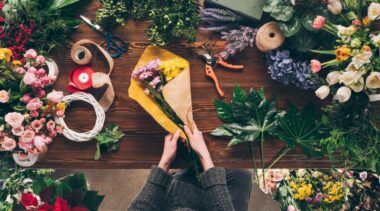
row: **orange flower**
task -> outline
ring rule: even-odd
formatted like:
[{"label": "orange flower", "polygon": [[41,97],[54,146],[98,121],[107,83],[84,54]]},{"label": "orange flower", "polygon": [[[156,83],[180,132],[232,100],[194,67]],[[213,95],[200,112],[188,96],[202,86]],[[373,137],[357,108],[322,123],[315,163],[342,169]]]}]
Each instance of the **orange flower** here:
[{"label": "orange flower", "polygon": [[367,16],[362,20],[364,21],[362,21],[364,26],[367,27],[371,24],[371,21],[369,17]]},{"label": "orange flower", "polygon": [[56,105],[57,110],[59,110],[64,111],[66,107],[65,103],[61,102]]},{"label": "orange flower", "polygon": [[21,66],[22,64],[23,63],[19,60],[14,60],[13,59],[12,64],[16,66]]},{"label": "orange flower", "polygon": [[336,56],[337,60],[342,61],[344,61],[350,58],[351,54],[351,49],[346,46],[347,45],[344,45],[342,46],[335,51]]},{"label": "orange flower", "polygon": [[368,45],[364,45],[362,48],[363,51],[371,51],[372,50]]}]

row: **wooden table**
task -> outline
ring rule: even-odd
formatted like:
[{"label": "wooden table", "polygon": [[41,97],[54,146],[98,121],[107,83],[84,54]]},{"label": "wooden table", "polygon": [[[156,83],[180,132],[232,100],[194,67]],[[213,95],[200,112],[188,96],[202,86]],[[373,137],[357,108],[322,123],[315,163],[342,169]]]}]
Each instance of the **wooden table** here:
[{"label": "wooden table", "polygon": [[[148,168],[159,161],[163,147],[163,138],[166,133],[136,102],[129,98],[127,90],[129,86],[131,72],[145,48],[149,43],[144,33],[150,23],[129,21],[123,28],[119,27],[115,29],[114,33],[126,39],[130,44],[130,50],[120,58],[115,60],[115,68],[111,77],[116,93],[114,104],[108,112],[106,122],[119,125],[126,134],[117,153],[103,155],[101,161],[94,161],[95,142],[77,143],[67,140],[61,136],[56,138],[50,146],[47,154],[35,167],[66,168]],[[196,52],[201,50],[201,46],[206,43],[212,46],[217,52],[223,48],[223,41],[219,40],[217,36],[199,31],[197,41],[193,44],[179,43],[168,46],[169,50],[189,60],[191,64],[192,94],[194,116],[199,128],[204,132],[208,147],[216,165],[228,168],[248,168],[252,166],[250,158],[249,144],[244,144],[231,148],[227,148],[228,140],[216,139],[206,134],[221,124],[216,115],[213,100],[219,98],[212,82],[205,77],[203,62]],[[312,91],[303,91],[293,87],[283,85],[272,80],[268,74],[261,53],[255,48],[249,48],[243,53],[233,59],[230,63],[244,64],[246,68],[240,73],[235,73],[218,68],[217,75],[226,94],[225,100],[230,99],[234,85],[238,83],[247,90],[251,87],[256,88],[264,87],[267,95],[275,95],[282,108],[288,99],[298,106],[304,106],[308,101],[319,102]],[[90,130],[93,126],[95,116],[90,105],[78,103],[73,103],[69,108],[66,115],[66,121],[70,128],[82,131]],[[329,167],[328,159],[307,159],[299,149],[295,149],[287,154],[275,167],[288,168],[298,168],[305,167],[320,168]],[[60,75],[56,86],[57,90],[65,90],[68,74],[75,65],[70,58],[70,49],[63,49],[55,51],[54,58],[60,66]],[[82,23],[77,32],[72,37],[73,42],[86,38],[100,43],[105,39]],[[265,160],[268,165],[276,156],[285,144],[281,141],[274,140],[265,142]],[[95,16],[95,10],[101,6],[96,1],[92,1],[84,10],[82,14],[92,18]],[[91,67],[99,71],[107,70],[107,65],[97,53]],[[174,165],[180,167],[187,165],[185,149],[181,147]],[[254,152],[257,158],[259,157],[259,149],[256,144]]]}]

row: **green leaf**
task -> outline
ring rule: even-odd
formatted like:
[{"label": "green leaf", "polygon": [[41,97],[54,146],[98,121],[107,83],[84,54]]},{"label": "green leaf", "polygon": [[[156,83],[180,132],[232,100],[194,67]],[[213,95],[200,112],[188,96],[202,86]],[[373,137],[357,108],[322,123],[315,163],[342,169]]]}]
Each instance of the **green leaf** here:
[{"label": "green leaf", "polygon": [[213,136],[217,136],[215,137],[222,136],[226,136],[230,137],[233,136],[233,133],[232,133],[223,126],[221,126],[215,129],[210,133]]},{"label": "green leaf", "polygon": [[73,4],[79,2],[79,0],[50,0],[47,5],[47,10],[59,10],[63,8]]},{"label": "green leaf", "polygon": [[298,144],[304,153],[309,157],[316,156],[320,156],[321,154],[320,146],[319,141],[322,137],[321,138],[318,131],[320,127],[320,123],[316,121],[316,117],[314,107],[310,104],[306,105],[301,114],[298,112],[296,106],[291,103],[286,113],[279,121],[279,125],[276,135],[281,139],[286,142],[289,148],[295,148]]},{"label": "green leaf", "polygon": [[292,6],[290,1],[284,0],[267,0],[263,8],[263,11],[269,13],[274,19],[285,22],[290,20],[293,16],[294,12],[294,10]]},{"label": "green leaf", "polygon": [[117,151],[119,148],[119,140],[123,138],[125,134],[120,130],[119,131],[119,127],[115,125],[109,124],[105,129],[105,130],[98,134],[95,138],[97,141],[97,149],[94,158],[95,160],[99,160],[102,152],[108,152]]},{"label": "green leaf", "polygon": [[232,147],[239,144],[244,143],[244,141],[237,138],[233,138],[233,140],[232,138],[228,144],[228,147]]},{"label": "green leaf", "polygon": [[286,37],[291,37],[299,32],[302,26],[302,24],[300,18],[296,16],[294,16],[290,21],[286,22],[279,22],[279,27]]},{"label": "green leaf", "polygon": [[229,104],[219,100],[215,100],[214,103],[214,104],[216,108],[217,114],[220,119],[225,122],[233,122],[234,120],[232,109],[232,106]]}]

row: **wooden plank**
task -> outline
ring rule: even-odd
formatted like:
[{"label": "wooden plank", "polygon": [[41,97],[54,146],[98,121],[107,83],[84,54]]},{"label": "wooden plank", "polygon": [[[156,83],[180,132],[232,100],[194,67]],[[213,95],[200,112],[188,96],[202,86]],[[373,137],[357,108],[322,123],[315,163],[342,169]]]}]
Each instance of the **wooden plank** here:
[{"label": "wooden plank", "polygon": [[[35,167],[70,168],[148,168],[159,161],[162,152],[163,138],[166,133],[138,104],[129,98],[127,92],[131,73],[145,47],[149,45],[145,32],[149,24],[148,22],[136,22],[130,21],[123,27],[117,27],[113,32],[130,42],[130,50],[120,58],[115,61],[115,68],[111,77],[116,93],[115,102],[107,114],[107,122],[118,124],[126,134],[117,153],[104,155],[100,161],[94,161],[95,142],[83,143],[77,143],[67,140],[63,137],[57,137],[50,146],[47,155]],[[197,37],[197,41],[192,45],[185,43],[171,44],[167,49],[189,60],[191,64],[192,90],[194,116],[199,128],[205,132],[208,146],[216,165],[228,168],[248,168],[252,166],[250,156],[249,143],[232,148],[227,148],[227,140],[215,139],[206,134],[221,124],[216,115],[215,109],[212,103],[218,96],[211,81],[206,78],[203,70],[204,64],[197,53],[202,50],[201,46],[206,43],[212,46],[215,51],[220,51],[223,47],[223,41],[219,40],[217,35],[199,32]],[[312,91],[303,91],[293,87],[283,85],[270,79],[261,54],[257,49],[253,48],[247,50],[230,62],[245,65],[245,70],[238,73],[218,68],[217,75],[226,94],[225,99],[230,99],[234,84],[238,83],[246,89],[264,87],[267,94],[276,96],[280,106],[284,107],[287,101],[291,101],[298,106],[302,106],[311,101],[318,105],[319,101]],[[93,125],[95,116],[90,106],[74,102],[67,111],[66,121],[70,128],[82,131],[91,129]],[[297,149],[288,153],[275,167],[288,168],[299,168],[303,167],[326,168],[330,166],[327,159],[307,159],[300,150]],[[70,49],[58,49],[54,54],[54,59],[58,62],[61,73],[55,88],[59,90],[65,90],[68,74],[75,65],[70,58]],[[72,38],[73,42],[84,38],[93,40],[99,43],[104,41],[103,37],[82,24],[78,30]],[[266,141],[265,146],[265,160],[267,164],[281,151],[284,144],[280,141]],[[92,67],[99,71],[107,70],[107,66],[104,62],[99,53],[95,53]],[[93,19],[96,9],[101,5],[93,0],[81,13]],[[175,167],[182,167],[187,165],[185,148],[181,147],[175,163]],[[258,147],[255,143],[254,151],[256,158],[259,158]],[[97,97],[102,90],[98,90],[94,92]]]}]

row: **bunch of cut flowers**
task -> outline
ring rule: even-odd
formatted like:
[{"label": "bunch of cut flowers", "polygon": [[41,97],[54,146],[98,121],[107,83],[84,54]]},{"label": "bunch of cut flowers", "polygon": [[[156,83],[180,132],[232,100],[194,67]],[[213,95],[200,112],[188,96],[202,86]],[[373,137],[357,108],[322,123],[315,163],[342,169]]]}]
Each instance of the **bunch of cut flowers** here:
[{"label": "bunch of cut flowers", "polygon": [[1,62],[0,67],[0,153],[13,154],[15,161],[28,159],[32,156],[37,156],[47,151],[47,145],[51,143],[54,138],[63,131],[63,126],[55,122],[55,117],[63,117],[66,105],[61,100],[63,96],[63,92],[51,91],[51,85],[56,81],[56,76],[48,74],[49,70],[46,63],[47,59],[43,55],[38,55],[36,51],[32,49],[28,50],[25,54],[26,61],[23,65],[20,61],[15,60],[11,60],[12,52],[10,49],[4,48],[0,50],[0,58]]}]

